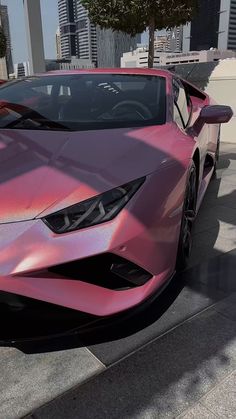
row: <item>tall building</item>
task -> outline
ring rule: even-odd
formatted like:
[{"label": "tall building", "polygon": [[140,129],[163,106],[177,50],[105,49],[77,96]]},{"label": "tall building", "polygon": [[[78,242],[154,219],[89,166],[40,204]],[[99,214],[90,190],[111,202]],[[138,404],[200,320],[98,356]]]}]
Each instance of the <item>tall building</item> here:
[{"label": "tall building", "polygon": [[219,30],[219,46],[220,48],[222,44],[222,50],[226,44],[228,49],[236,50],[236,0],[226,1],[228,0],[222,0],[221,3],[221,10]]},{"label": "tall building", "polygon": [[8,8],[6,5],[0,5],[0,11],[1,25],[3,29],[6,39],[7,46],[6,57],[6,62],[8,74],[13,72],[12,50],[11,43],[10,27],[9,23]]},{"label": "tall building", "polygon": [[45,63],[44,48],[43,37],[42,22],[41,13],[40,0],[23,0],[23,2],[25,17],[26,35],[28,47],[28,51],[30,74],[32,75],[36,73],[40,73],[45,71]]},{"label": "tall building", "polygon": [[231,49],[236,51],[236,0],[200,0],[199,5],[199,10],[192,22],[184,27],[183,38],[183,50],[186,52],[196,50],[207,50],[211,48],[215,48],[223,50]]},{"label": "tall building", "polygon": [[180,52],[182,51],[183,43],[183,28],[184,27],[180,26],[169,30],[167,30],[168,44],[168,50],[172,52]]},{"label": "tall building", "polygon": [[157,51],[169,51],[168,38],[168,36],[166,35],[157,35],[156,37],[155,35],[154,45],[154,49]]},{"label": "tall building", "polygon": [[8,79],[8,75],[6,63],[6,59],[5,58],[1,58],[0,61],[0,79],[2,80],[6,80]]},{"label": "tall building", "polygon": [[82,5],[80,0],[75,0],[75,14],[76,30],[77,50],[77,54],[78,58],[83,59],[89,59],[96,63],[97,61],[97,40],[96,27],[90,21],[88,16],[88,12]]},{"label": "tall building", "polygon": [[120,67],[120,60],[123,53],[137,47],[137,42],[141,42],[141,35],[134,38],[120,32],[114,32],[111,30],[103,30],[91,23],[88,15],[88,11],[83,7],[80,0],[58,0],[59,21],[61,41],[61,54],[62,58],[67,58],[74,56],[80,59],[90,60],[95,65],[101,67]]},{"label": "tall building", "polygon": [[124,52],[128,52],[137,48],[137,44],[141,42],[141,35],[137,35],[136,37],[132,37],[122,32],[118,32],[110,30],[104,30],[97,26],[97,49],[98,63],[98,67],[120,67],[121,58]]},{"label": "tall building", "polygon": [[62,58],[65,58],[78,55],[77,54],[76,32],[75,13],[75,0],[58,0],[59,23],[61,40],[61,54]]},{"label": "tall building", "polygon": [[30,74],[29,62],[21,62],[23,63],[18,63],[14,65],[14,74],[15,78],[19,78],[29,76]]},{"label": "tall building", "polygon": [[183,36],[183,28],[184,27],[180,26],[172,29],[168,29],[164,31],[158,32],[156,36],[155,37],[154,45],[154,49],[158,51],[171,52],[182,52]]},{"label": "tall building", "polygon": [[57,59],[61,59],[62,57],[61,43],[61,39],[60,28],[58,28],[56,32],[56,55]]}]

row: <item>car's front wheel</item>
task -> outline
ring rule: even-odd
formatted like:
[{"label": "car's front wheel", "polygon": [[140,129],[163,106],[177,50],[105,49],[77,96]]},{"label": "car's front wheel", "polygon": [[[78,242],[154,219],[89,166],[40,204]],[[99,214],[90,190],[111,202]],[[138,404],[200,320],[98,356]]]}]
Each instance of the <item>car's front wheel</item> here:
[{"label": "car's front wheel", "polygon": [[196,166],[194,162],[192,162],[189,171],[188,179],[186,189],[184,202],[180,233],[179,240],[177,257],[176,266],[177,271],[184,270],[187,266],[189,259],[191,251],[192,245],[192,230],[193,224],[196,214],[197,190],[197,173]]}]

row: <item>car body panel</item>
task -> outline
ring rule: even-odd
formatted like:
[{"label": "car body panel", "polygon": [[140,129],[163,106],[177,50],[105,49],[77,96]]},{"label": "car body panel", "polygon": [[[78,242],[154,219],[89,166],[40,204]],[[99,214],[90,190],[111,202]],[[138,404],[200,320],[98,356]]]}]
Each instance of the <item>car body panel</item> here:
[{"label": "car body panel", "polygon": [[[136,306],[162,287],[174,273],[175,269],[183,206],[190,162],[199,155],[198,175],[199,179],[198,209],[202,200],[213,171],[213,166],[205,170],[205,160],[208,153],[214,158],[220,125],[204,126],[198,137],[191,135],[187,130],[181,129],[173,121],[173,97],[172,86],[173,74],[165,71],[141,69],[95,69],[90,71],[50,72],[51,75],[99,73],[159,75],[166,78],[167,109],[165,125],[77,132],[14,130],[0,130],[0,195],[3,199],[0,208],[0,290],[41,300],[100,316],[108,316]],[[53,233],[43,221],[43,217],[144,176],[146,180],[122,211],[112,220],[99,225],[60,235]],[[51,273],[50,268],[64,263],[89,259],[95,255],[103,255],[108,253],[117,255],[136,264],[151,274],[152,278],[145,285],[123,290],[109,289],[82,281],[79,272],[76,280]],[[192,123],[198,117],[202,107],[214,103],[206,94],[203,101],[194,97]]]},{"label": "car body panel", "polygon": [[62,132],[26,131],[0,130],[0,142],[3,146],[0,157],[0,195],[5,197],[0,208],[0,223],[27,220],[48,214],[89,198],[140,177],[140,173],[145,176],[157,170],[161,170],[170,165],[181,163],[189,157],[191,146],[184,135],[177,135],[176,127],[172,124],[167,124],[162,126],[131,129],[119,129],[68,133]]}]

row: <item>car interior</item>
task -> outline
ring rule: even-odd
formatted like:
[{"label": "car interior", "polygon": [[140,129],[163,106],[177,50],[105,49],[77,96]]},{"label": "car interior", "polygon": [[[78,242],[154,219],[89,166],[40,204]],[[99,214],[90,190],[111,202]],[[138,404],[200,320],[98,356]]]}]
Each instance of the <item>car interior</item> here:
[{"label": "car interior", "polygon": [[125,122],[129,123],[134,122],[138,122],[143,123],[151,121],[156,124],[165,123],[166,109],[165,78],[159,77],[149,77],[135,76],[131,77],[127,76],[109,77],[85,77],[81,76],[67,77],[58,76],[54,79],[52,76],[32,79],[28,79],[18,82],[12,90],[8,84],[8,89],[1,88],[0,96],[3,102],[5,98],[9,103],[15,103],[14,112],[17,104],[20,115],[22,106],[22,116],[27,115],[27,111],[37,113],[39,118],[60,123],[65,123],[69,122],[73,123],[100,123]]}]

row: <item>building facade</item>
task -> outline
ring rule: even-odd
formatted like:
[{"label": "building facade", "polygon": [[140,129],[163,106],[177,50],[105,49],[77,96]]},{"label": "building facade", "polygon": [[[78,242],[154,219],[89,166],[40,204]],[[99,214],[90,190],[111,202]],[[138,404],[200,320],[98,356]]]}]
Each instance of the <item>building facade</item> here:
[{"label": "building facade", "polygon": [[65,58],[76,57],[82,59],[89,59],[96,63],[97,59],[96,27],[92,25],[88,17],[88,12],[82,5],[80,0],[58,0],[58,6],[61,49],[61,58]]},{"label": "building facade", "polygon": [[222,50],[236,50],[236,0],[200,0],[199,5],[199,11],[193,21],[184,27],[183,34],[183,51],[186,52],[196,50],[196,51],[205,50],[212,48],[216,48]]},{"label": "building facade", "polygon": [[126,52],[131,51],[137,48],[137,44],[141,42],[141,35],[133,37],[122,32],[118,32],[110,30],[104,30],[97,26],[97,47],[98,67],[109,67],[111,68],[120,67],[121,59],[122,55]]},{"label": "building facade", "polygon": [[183,26],[179,26],[165,31],[166,32],[162,31],[162,34],[158,34],[155,36],[154,45],[155,50],[166,52],[182,52],[183,42]]},{"label": "building facade", "polygon": [[56,32],[56,55],[57,59],[61,59],[62,57],[61,40],[60,28],[58,28]]},{"label": "building facade", "polygon": [[180,26],[169,30],[167,30],[167,34],[168,42],[167,50],[171,51],[172,52],[181,52],[183,47],[183,28],[184,27]]},{"label": "building facade", "polygon": [[97,61],[97,40],[96,27],[90,21],[88,16],[88,12],[82,5],[80,0],[75,0],[75,13],[76,31],[77,53],[78,58],[92,60],[95,64]]},{"label": "building facade", "polygon": [[42,22],[41,13],[40,0],[23,0],[24,11],[25,15],[26,36],[28,47],[28,51],[30,74],[32,75],[36,73],[40,73],[45,71],[45,65],[44,46],[43,39]]},{"label": "building facade", "polygon": [[21,62],[23,63],[18,63],[14,65],[14,77],[17,78],[25,77],[30,75],[30,73],[29,62]]},{"label": "building facade", "polygon": [[61,43],[61,58],[67,58],[73,56],[77,56],[76,28],[75,17],[75,0],[58,0],[59,25],[60,29]]},{"label": "building facade", "polygon": [[141,35],[134,38],[120,32],[114,32],[111,30],[104,30],[92,24],[88,16],[88,12],[82,5],[80,0],[58,0],[59,21],[61,41],[61,58],[67,58],[74,57],[85,60],[90,60],[95,66],[104,67],[119,67],[121,57],[124,52],[137,48],[137,43],[141,41]]},{"label": "building facade", "polygon": [[154,41],[154,49],[158,51],[169,51],[168,35],[156,35]]},{"label": "building facade", "polygon": [[1,27],[2,26],[6,39],[7,46],[6,57],[6,62],[7,70],[8,74],[13,72],[13,68],[12,51],[11,40],[10,29],[8,11],[8,7],[5,5],[0,5]]},{"label": "building facade", "polygon": [[8,74],[7,69],[6,60],[5,58],[1,58],[0,61],[0,79],[3,80],[7,80],[8,78]]},{"label": "building facade", "polygon": [[[184,53],[170,53],[155,51],[154,58],[154,67],[167,66],[173,66],[183,64],[187,64],[213,62],[217,62],[224,59],[236,57],[236,52],[232,51],[208,50],[206,51],[195,51]],[[146,68],[148,65],[148,50],[144,48],[139,48],[134,51],[123,54],[121,61],[121,67],[130,67],[128,68],[137,67]]]},{"label": "building facade", "polygon": [[220,16],[219,39],[219,44],[223,43],[222,44],[222,49],[226,44],[228,49],[236,50],[236,0],[226,1],[228,0],[222,0],[221,3],[221,10],[222,12]]},{"label": "building facade", "polygon": [[[132,51],[124,53],[121,58],[121,62],[120,66],[123,68],[137,68],[135,67],[143,68],[147,68],[148,66],[148,48],[146,47],[140,47]],[[158,67],[161,65],[160,58],[164,53],[161,52],[156,50],[154,54],[154,67]]]}]

